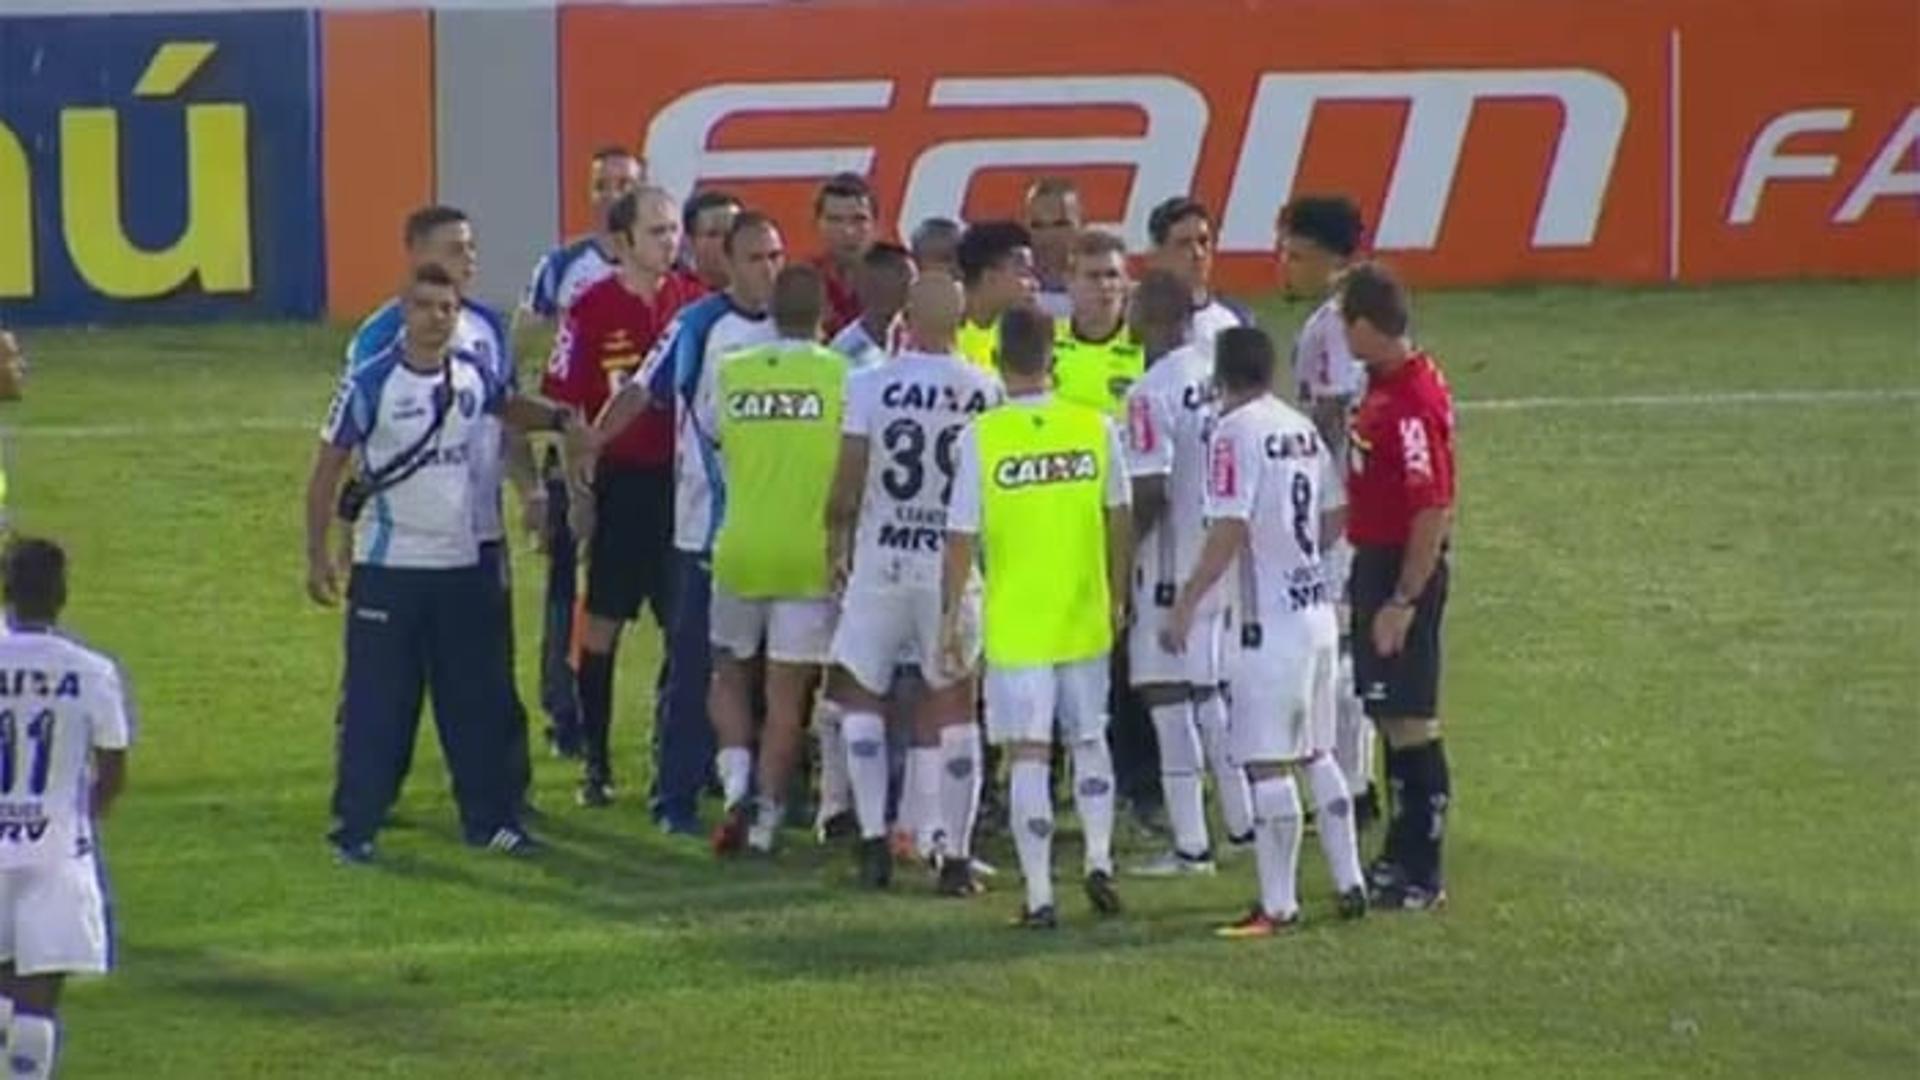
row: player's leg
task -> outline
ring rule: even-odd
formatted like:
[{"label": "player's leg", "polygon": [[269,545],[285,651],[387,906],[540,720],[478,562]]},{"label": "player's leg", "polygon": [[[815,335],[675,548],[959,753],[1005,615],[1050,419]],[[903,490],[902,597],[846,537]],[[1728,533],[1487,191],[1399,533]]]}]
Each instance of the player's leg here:
[{"label": "player's leg", "polygon": [[554,755],[572,758],[580,753],[578,694],[571,654],[574,609],[578,588],[578,541],[568,524],[570,491],[560,461],[557,447],[549,447],[544,457],[542,482],[547,493],[546,554],[548,559],[542,620],[540,697],[542,708],[548,717],[547,740]]},{"label": "player's leg", "polygon": [[15,1076],[45,1077],[53,1074],[58,1048],[57,1010],[65,978],[71,974],[104,974],[112,968],[112,945],[96,853],[6,872],[7,890],[11,895],[9,965],[0,981],[0,991],[12,1004],[12,1014],[6,1025],[6,1053]]},{"label": "player's leg", "polygon": [[1066,744],[1072,764],[1075,807],[1081,822],[1084,843],[1085,891],[1097,913],[1110,916],[1121,911],[1113,876],[1112,844],[1115,812],[1115,771],[1108,741],[1109,660],[1104,657],[1056,668],[1058,688],[1057,716],[1062,743]]},{"label": "player's leg", "polygon": [[1259,886],[1259,901],[1242,919],[1219,930],[1225,937],[1264,937],[1290,926],[1298,919],[1297,864],[1304,825],[1298,789],[1288,763],[1305,756],[1305,709],[1311,675],[1310,656],[1283,649],[1275,639],[1280,628],[1268,624],[1259,631],[1244,631],[1232,645],[1227,671],[1230,686],[1228,755],[1249,776],[1253,810],[1255,870]]},{"label": "player's leg", "polygon": [[[887,748],[886,696],[901,643],[888,593],[857,588],[846,593],[830,647],[833,664],[825,697],[837,707],[841,772],[845,773],[862,851],[863,876],[871,875],[870,885],[890,876],[891,856],[886,844],[886,809],[889,780]],[[829,785],[825,779],[829,741],[823,737],[823,814]]]},{"label": "player's leg", "polygon": [[1250,781],[1245,771],[1229,754],[1228,707],[1223,664],[1230,648],[1239,647],[1228,640],[1227,618],[1224,612],[1197,619],[1189,635],[1187,679],[1191,689],[1195,720],[1215,786],[1216,799],[1227,835],[1226,851],[1242,850],[1253,841],[1253,814]]},{"label": "player's leg", "polygon": [[773,601],[769,612],[766,637],[766,720],[762,729],[758,767],[760,790],[759,813],[748,843],[759,851],[771,851],[778,826],[784,821],[786,799],[792,787],[804,737],[806,721],[822,665],[828,661],[834,627],[835,605],[831,600]]},{"label": "player's leg", "polygon": [[1367,900],[1358,850],[1357,829],[1352,801],[1344,772],[1329,751],[1335,741],[1338,647],[1329,645],[1316,649],[1307,712],[1306,755],[1296,770],[1305,777],[1316,810],[1317,836],[1338,894],[1342,917],[1357,918],[1366,912]]},{"label": "player's leg", "polygon": [[706,560],[695,553],[671,551],[672,596],[667,608],[669,620],[663,645],[665,687],[660,720],[655,816],[664,829],[681,834],[698,831],[698,801],[714,767],[716,754],[715,729],[709,719],[707,707],[712,657],[708,628],[711,603],[711,578]]},{"label": "player's leg", "polygon": [[482,568],[490,582],[497,585],[498,616],[502,639],[509,708],[505,763],[508,789],[518,809],[523,812],[531,808],[530,800],[532,780],[528,713],[518,693],[516,643],[513,613],[510,554],[506,542],[483,544],[481,550]]},{"label": "player's leg", "polygon": [[[634,469],[636,520],[634,556],[638,571],[635,618],[642,606],[649,611],[660,638],[660,654],[651,684],[651,729],[647,754],[653,767],[649,793],[650,817],[662,830],[679,835],[698,835],[696,799],[699,779],[684,797],[668,795],[680,788],[669,766],[676,761],[669,754],[670,728],[668,695],[671,659],[670,634],[674,622],[678,568],[672,544],[673,496],[670,469]],[[710,751],[700,757],[696,776],[705,777]]]},{"label": "player's leg", "polygon": [[53,1075],[58,1054],[59,1032],[57,1009],[64,982],[62,974],[20,975],[9,966],[0,978],[0,990],[13,1005],[5,1031],[9,1075],[24,1080],[46,1080]]},{"label": "player's leg", "polygon": [[[853,805],[854,797],[848,759],[848,738],[844,729],[844,711],[842,704],[822,695],[814,704],[811,729],[819,768],[818,795],[814,824],[817,840],[824,843],[846,836],[850,826],[856,832],[858,827]],[[881,761],[883,769],[886,761],[883,730]]]},{"label": "player's leg", "polygon": [[1009,758],[1008,802],[1011,828],[1025,888],[1025,901],[1018,924],[1035,928],[1050,928],[1057,923],[1051,875],[1051,859],[1054,824],[1049,765],[1056,698],[1055,669],[1044,667],[997,669],[989,666],[985,676],[986,721],[989,740],[1004,749]]},{"label": "player's leg", "polygon": [[1376,732],[1374,722],[1366,715],[1363,704],[1355,693],[1352,656],[1343,634],[1339,674],[1336,684],[1336,727],[1333,757],[1343,774],[1354,801],[1356,829],[1364,831],[1377,814],[1378,805],[1373,786],[1373,765],[1376,755]]},{"label": "player's leg", "polygon": [[1394,787],[1395,826],[1400,838],[1395,878],[1390,872],[1377,884],[1376,893],[1383,907],[1424,911],[1441,906],[1445,900],[1442,848],[1451,794],[1450,773],[1442,739],[1438,703],[1441,657],[1440,632],[1448,586],[1448,569],[1444,558],[1436,569],[1425,593],[1419,598],[1403,651],[1396,657],[1382,694],[1369,702],[1387,742],[1390,782]]},{"label": "player's leg", "polygon": [[509,789],[505,750],[509,742],[510,708],[502,639],[488,617],[496,601],[493,584],[480,566],[431,572],[432,597],[428,610],[427,663],[435,723],[467,843],[510,853],[528,850],[529,839],[519,826],[517,799]]},{"label": "player's leg", "polygon": [[346,603],[344,694],[336,757],[335,824],[329,836],[339,859],[361,863],[372,856],[374,835],[397,793],[401,767],[416,732],[425,685],[426,643],[425,599],[419,578],[428,572],[356,565],[350,579]]},{"label": "player's leg", "polygon": [[1141,876],[1164,877],[1186,872],[1205,873],[1213,869],[1205,813],[1202,745],[1186,683],[1184,658],[1167,651],[1158,638],[1167,609],[1156,605],[1149,590],[1136,589],[1135,609],[1138,614],[1129,630],[1126,648],[1134,695],[1149,713],[1158,746],[1161,788],[1173,842],[1172,847],[1131,871]]},{"label": "player's leg", "polygon": [[610,752],[615,657],[622,626],[639,614],[646,568],[641,560],[645,508],[640,501],[643,494],[630,470],[607,468],[596,474],[594,489],[595,509],[587,575],[586,616],[577,676],[581,709],[583,775],[577,799],[582,806],[601,807],[611,802],[613,780]]},{"label": "player's leg", "polygon": [[765,634],[769,603],[739,599],[722,587],[714,587],[708,627],[712,641],[712,678],[707,706],[717,743],[716,768],[722,788],[724,816],[713,837],[714,852],[723,855],[735,853],[746,843],[749,820],[747,798],[752,781],[754,728],[752,698],[756,662]]}]

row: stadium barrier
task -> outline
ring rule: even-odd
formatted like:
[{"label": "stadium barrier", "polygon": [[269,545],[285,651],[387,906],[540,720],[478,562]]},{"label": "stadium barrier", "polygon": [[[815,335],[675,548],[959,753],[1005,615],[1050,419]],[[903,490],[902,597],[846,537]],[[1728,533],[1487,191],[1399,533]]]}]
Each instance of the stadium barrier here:
[{"label": "stadium barrier", "polygon": [[[1524,281],[1695,282],[1804,276],[1882,276],[1920,273],[1920,6],[1908,0],[1631,0],[1592,6],[1521,0],[893,0],[623,6],[527,2],[444,7],[0,17],[0,321],[34,323],[358,314],[386,293],[401,273],[398,224],[408,208],[434,198],[465,205],[481,224],[484,294],[506,301],[540,249],[587,224],[582,162],[601,143],[639,144],[667,188],[722,183],[778,213],[804,247],[811,189],[823,174],[849,168],[873,177],[888,225],[904,231],[922,216],[1005,213],[1030,175],[1060,171],[1083,181],[1089,214],[1142,245],[1147,208],[1167,194],[1192,190],[1219,213],[1220,281],[1231,290],[1268,286],[1274,212],[1291,192],[1344,190],[1366,207],[1374,246],[1424,285]],[[75,11],[112,7],[114,0],[72,0]]]}]

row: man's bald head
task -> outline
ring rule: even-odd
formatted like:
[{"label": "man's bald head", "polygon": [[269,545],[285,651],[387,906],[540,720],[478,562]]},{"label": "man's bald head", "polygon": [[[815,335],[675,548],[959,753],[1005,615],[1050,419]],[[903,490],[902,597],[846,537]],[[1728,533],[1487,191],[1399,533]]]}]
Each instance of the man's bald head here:
[{"label": "man's bald head", "polygon": [[1141,277],[1130,303],[1129,320],[1134,334],[1150,357],[1155,357],[1178,346],[1185,337],[1192,307],[1192,289],[1173,273],[1164,269],[1155,268],[1148,271]]},{"label": "man's bald head", "polygon": [[933,270],[922,273],[914,282],[909,291],[906,311],[909,325],[915,339],[928,351],[950,351],[965,308],[964,293],[958,279],[943,271]]}]

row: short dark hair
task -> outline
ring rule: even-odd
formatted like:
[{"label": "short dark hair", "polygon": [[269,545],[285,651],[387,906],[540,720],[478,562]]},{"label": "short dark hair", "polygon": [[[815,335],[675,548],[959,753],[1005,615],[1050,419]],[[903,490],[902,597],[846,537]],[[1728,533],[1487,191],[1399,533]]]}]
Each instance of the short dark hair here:
[{"label": "short dark hair", "polygon": [[1053,320],[1031,304],[1019,304],[1002,313],[998,325],[997,361],[1003,371],[1021,375],[1038,375],[1046,370],[1055,331]]},{"label": "short dark hair", "polygon": [[672,205],[674,201],[671,195],[661,188],[643,185],[620,194],[607,207],[604,224],[608,233],[624,235],[630,234],[637,221],[639,206],[650,197],[660,199]]},{"label": "short dark hair", "polygon": [[701,214],[711,209],[730,206],[737,211],[744,206],[737,196],[723,190],[715,189],[705,189],[694,193],[684,204],[682,212],[682,222],[684,233],[691,235]]},{"label": "short dark hair", "polygon": [[1350,267],[1342,278],[1339,289],[1340,309],[1343,319],[1350,324],[1363,319],[1380,332],[1395,337],[1406,334],[1410,321],[1410,306],[1407,290],[1393,273],[1379,263],[1367,262]]},{"label": "short dark hair", "polygon": [[1271,387],[1277,359],[1272,340],[1266,332],[1256,327],[1236,326],[1221,331],[1214,343],[1215,363],[1215,377],[1225,390],[1238,391]]},{"label": "short dark hair", "polygon": [[435,204],[416,209],[406,217],[403,234],[404,243],[409,248],[415,247],[436,229],[444,225],[469,221],[469,217],[463,210],[449,205]]},{"label": "short dark hair", "polygon": [[1010,220],[991,220],[970,225],[961,236],[956,254],[963,285],[970,287],[976,285],[984,274],[1007,259],[1017,248],[1032,246],[1031,235],[1025,226]]},{"label": "short dark hair", "polygon": [[921,221],[915,228],[910,238],[910,246],[915,249],[936,238],[956,239],[962,235],[962,226],[955,220],[943,217],[930,217]]},{"label": "short dark hair", "polygon": [[1181,222],[1193,218],[1198,218],[1212,225],[1211,213],[1204,204],[1189,196],[1169,197],[1154,208],[1149,217],[1148,228],[1150,238],[1155,247],[1167,243],[1173,228]]},{"label": "short dark hair", "polygon": [[912,265],[912,256],[906,248],[892,242],[877,242],[870,247],[862,257],[862,266],[872,269],[910,269]]},{"label": "short dark hair", "polygon": [[864,176],[851,172],[843,172],[834,175],[825,181],[817,191],[814,202],[814,215],[817,219],[824,211],[826,200],[831,197],[848,198],[857,198],[864,201],[869,212],[878,215],[877,204],[872,188]]},{"label": "short dark hair", "polygon": [[748,230],[761,229],[777,230],[777,225],[770,215],[756,210],[743,209],[735,217],[729,229],[724,242],[724,250],[729,255],[733,254],[737,237]]},{"label": "short dark hair", "polygon": [[437,263],[427,262],[415,267],[410,274],[410,284],[422,284],[457,289],[458,287],[452,276],[447,269]]},{"label": "short dark hair", "polygon": [[1289,233],[1311,241],[1327,251],[1342,257],[1351,257],[1358,250],[1364,231],[1364,223],[1359,209],[1352,199],[1342,196],[1322,196],[1308,195],[1292,200],[1283,207],[1279,216],[1281,227]]},{"label": "short dark hair", "polygon": [[1119,254],[1124,258],[1127,252],[1124,240],[1114,233],[1099,229],[1084,229],[1076,235],[1071,252],[1075,258],[1083,256],[1096,257],[1111,254]]},{"label": "short dark hair", "polygon": [[600,164],[615,158],[630,158],[636,161],[642,160],[639,154],[633,150],[619,144],[604,144],[594,151],[591,159],[594,164]]},{"label": "short dark hair", "polygon": [[65,604],[67,596],[66,574],[67,560],[64,550],[53,540],[19,536],[10,542],[0,556],[0,579],[3,583],[7,606],[16,614],[35,621],[50,622],[57,618]]},{"label": "short dark hair", "polygon": [[817,335],[825,309],[825,290],[823,277],[814,266],[794,262],[783,267],[775,277],[769,309],[777,329],[783,334],[796,337]]}]

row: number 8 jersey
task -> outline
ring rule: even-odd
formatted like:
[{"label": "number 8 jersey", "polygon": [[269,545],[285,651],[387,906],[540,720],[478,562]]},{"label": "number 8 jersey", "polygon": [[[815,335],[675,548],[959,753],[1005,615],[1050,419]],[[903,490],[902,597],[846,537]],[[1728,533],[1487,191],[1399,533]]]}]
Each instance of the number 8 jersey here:
[{"label": "number 8 jersey", "polygon": [[1002,402],[1003,393],[997,377],[956,356],[906,352],[894,359],[852,374],[849,380],[842,433],[868,440],[869,454],[866,482],[860,509],[850,589],[899,585],[938,588],[947,508],[955,469],[954,446],[960,432],[973,417]]},{"label": "number 8 jersey", "polygon": [[111,660],[53,631],[17,631],[0,637],[0,869],[12,869],[86,856],[92,852],[91,754],[94,749],[116,750],[128,747],[132,725],[118,670]]}]

